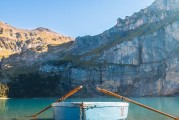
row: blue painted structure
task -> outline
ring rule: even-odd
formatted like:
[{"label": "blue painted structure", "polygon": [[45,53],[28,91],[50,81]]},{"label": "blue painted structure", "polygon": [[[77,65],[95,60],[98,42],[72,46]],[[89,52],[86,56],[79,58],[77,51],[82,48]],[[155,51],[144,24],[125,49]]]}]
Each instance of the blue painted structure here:
[{"label": "blue painted structure", "polygon": [[128,112],[128,108],[129,104],[124,102],[63,102],[59,103],[53,103],[52,105],[53,109],[54,117],[55,120],[124,120],[127,118]]}]

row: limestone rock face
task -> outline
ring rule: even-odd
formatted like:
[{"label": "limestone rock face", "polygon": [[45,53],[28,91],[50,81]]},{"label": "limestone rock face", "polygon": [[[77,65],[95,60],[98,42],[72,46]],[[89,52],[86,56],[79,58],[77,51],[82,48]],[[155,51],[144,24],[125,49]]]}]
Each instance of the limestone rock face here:
[{"label": "limestone rock face", "polygon": [[178,58],[179,42],[179,0],[156,0],[152,5],[138,12],[133,14],[132,16],[128,16],[124,19],[119,18],[116,25],[100,34],[95,36],[88,36],[77,38],[74,43],[69,49],[72,55],[77,55],[79,59],[84,64],[82,68],[77,67],[70,70],[72,80],[85,81],[91,82],[91,86],[100,86],[127,96],[152,96],[179,95],[179,82],[178,73],[179,69],[178,66],[179,62]]},{"label": "limestone rock face", "polygon": [[169,11],[173,10],[177,11],[175,10],[179,10],[179,0],[156,0],[152,5],[151,7],[154,9],[165,10],[169,10]]},{"label": "limestone rock face", "polygon": [[[124,19],[118,18],[116,25],[109,29],[98,35],[92,36],[77,37],[74,42],[72,39],[58,35],[50,30],[45,28],[39,28],[30,31],[28,30],[18,30],[5,24],[0,29],[0,50],[9,50],[10,53],[8,58],[3,58],[0,63],[1,68],[0,71],[1,81],[9,86],[10,86],[9,95],[13,97],[23,97],[25,93],[29,93],[27,97],[41,97],[37,94],[35,96],[31,93],[38,93],[37,91],[42,91],[41,96],[53,96],[62,94],[79,85],[85,86],[80,95],[89,96],[94,96],[98,94],[95,89],[97,87],[101,87],[126,96],[168,96],[179,95],[179,12],[179,0],[156,0],[152,5],[135,13],[131,16],[128,16]],[[54,46],[51,44],[59,44]],[[47,45],[49,49],[45,49]],[[62,41],[67,43],[62,44]]]}]

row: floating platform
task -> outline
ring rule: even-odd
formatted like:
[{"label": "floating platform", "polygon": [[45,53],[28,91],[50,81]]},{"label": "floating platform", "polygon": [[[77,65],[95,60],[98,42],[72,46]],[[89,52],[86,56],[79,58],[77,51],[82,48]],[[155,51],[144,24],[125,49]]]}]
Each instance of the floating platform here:
[{"label": "floating platform", "polygon": [[127,117],[128,113],[128,109],[129,103],[121,102],[58,102],[57,103],[53,103],[52,105],[54,117],[55,120],[125,120]]}]

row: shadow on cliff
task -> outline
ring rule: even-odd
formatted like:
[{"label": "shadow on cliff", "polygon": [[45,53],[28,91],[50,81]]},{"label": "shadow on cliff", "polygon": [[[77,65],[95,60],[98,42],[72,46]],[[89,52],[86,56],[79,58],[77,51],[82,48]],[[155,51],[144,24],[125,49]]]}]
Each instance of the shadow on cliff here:
[{"label": "shadow on cliff", "polygon": [[[48,45],[47,47],[47,51],[44,51],[40,52],[35,50],[35,51],[31,49],[25,51],[19,54],[14,54],[10,56],[8,57],[10,58],[5,58],[1,61],[0,68],[2,68],[2,70],[0,70],[0,79],[5,79],[9,81],[8,84],[9,89],[8,94],[8,96],[13,97],[26,97],[30,96],[33,97],[37,97],[37,95],[40,97],[44,97],[44,93],[45,94],[47,94],[45,96],[55,96],[57,93],[60,97],[59,91],[61,91],[61,88],[67,89],[68,85],[67,83],[66,85],[65,79],[62,81],[59,80],[63,79],[61,75],[57,75],[57,74],[53,72],[49,72],[48,74],[41,74],[38,72],[42,64],[49,61],[57,61],[62,57],[64,53],[63,52],[71,46],[74,42],[75,41],[69,41],[71,42],[60,44],[62,45],[58,45],[52,46],[54,45]],[[57,86],[59,83],[59,81],[62,86]],[[59,88],[57,90],[56,86],[57,87]],[[36,93],[35,95],[33,94]]]},{"label": "shadow on cliff", "polygon": [[40,46],[35,48],[28,49],[20,53],[13,54],[11,55],[7,58],[2,58],[2,60],[0,62],[0,70],[13,71],[11,72],[7,72],[10,74],[14,73],[15,75],[16,73],[18,71],[16,70],[25,72],[25,71],[29,69],[27,69],[21,70],[26,67],[33,66],[35,62],[36,64],[41,63],[48,60],[57,60],[64,55],[64,51],[70,47],[74,42],[75,41],[72,41],[58,45],[48,45],[45,51],[43,47],[44,46]]},{"label": "shadow on cliff", "polygon": [[[74,42],[75,41],[72,41],[58,45],[49,45],[48,44],[47,49],[45,52],[43,46],[38,46],[35,48],[30,48],[26,50],[21,52],[22,53],[16,53],[11,55],[7,58],[4,59],[7,60],[5,59],[9,60],[8,59],[15,61],[22,60],[20,61],[24,60],[22,61],[26,61],[28,60],[23,58],[25,54],[26,55],[32,55],[36,54],[41,57],[41,55],[52,54],[58,52],[58,54],[63,51],[69,48]],[[3,60],[2,63],[0,64],[3,64]],[[34,60],[36,60],[35,57]],[[14,59],[15,58],[17,59]]]}]

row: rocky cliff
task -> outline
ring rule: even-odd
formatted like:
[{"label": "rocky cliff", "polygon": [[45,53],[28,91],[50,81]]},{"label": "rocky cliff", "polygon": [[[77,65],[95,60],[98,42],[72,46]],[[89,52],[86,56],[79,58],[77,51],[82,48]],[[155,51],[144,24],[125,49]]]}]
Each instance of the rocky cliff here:
[{"label": "rocky cliff", "polygon": [[[76,38],[74,42],[70,42],[63,45],[53,46],[45,52],[37,53],[37,51],[27,50],[19,54],[11,55],[8,59],[3,59],[1,64],[2,72],[2,81],[6,81],[10,86],[10,96],[20,97],[27,93],[30,93],[25,97],[34,97],[31,93],[34,91],[42,91],[35,96],[54,96],[59,95],[79,85],[84,85],[85,87],[81,94],[86,95],[96,95],[95,88],[97,86],[108,89],[126,96],[164,96],[179,95],[179,53],[178,55],[179,47],[179,0],[156,0],[152,5],[130,16],[128,16],[124,19],[119,18],[116,25],[100,34],[95,36],[85,36]],[[35,85],[36,87],[32,89],[31,85]],[[11,91],[16,89],[16,93]],[[39,87],[37,86],[42,86],[43,88]]]},{"label": "rocky cliff", "polygon": [[[0,93],[1,91],[0,97],[7,96],[8,92],[11,98],[11,96],[16,97],[27,97],[32,95],[25,95],[27,90],[23,90],[27,88],[33,89],[33,84],[28,83],[28,76],[29,76],[36,80],[36,81],[40,81],[38,77],[33,78],[33,74],[35,77],[39,65],[46,61],[56,59],[60,58],[59,57],[59,52],[61,52],[69,46],[74,42],[74,39],[70,37],[59,34],[50,30],[46,28],[40,27],[33,30],[31,30],[19,29],[7,24],[7,23],[0,22],[0,86],[1,84]],[[26,80],[27,79],[27,81],[23,81],[30,87],[27,87],[24,83],[20,83],[19,80],[24,80],[20,78],[22,77]],[[29,81],[33,81],[30,78]],[[32,89],[31,93],[34,92]],[[27,78],[23,76],[26,76],[27,74]],[[7,88],[9,87],[10,89]],[[39,95],[34,95],[37,96]]]}]

